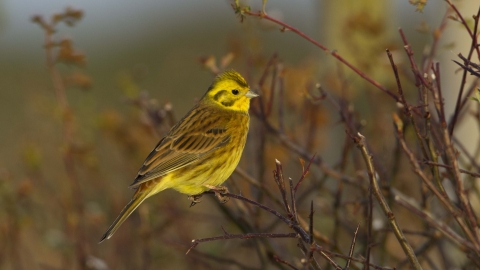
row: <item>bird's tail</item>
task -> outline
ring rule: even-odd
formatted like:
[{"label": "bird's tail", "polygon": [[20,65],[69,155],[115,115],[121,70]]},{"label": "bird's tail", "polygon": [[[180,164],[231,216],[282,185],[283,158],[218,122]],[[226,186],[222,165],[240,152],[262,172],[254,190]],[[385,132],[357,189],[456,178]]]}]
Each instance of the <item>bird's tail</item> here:
[{"label": "bird's tail", "polygon": [[138,189],[136,193],[129,203],[125,206],[119,215],[105,233],[102,237],[99,243],[103,242],[105,239],[109,239],[116,231],[121,225],[131,214],[145,199],[149,197],[150,192],[147,190],[142,190],[140,189],[142,188]]}]

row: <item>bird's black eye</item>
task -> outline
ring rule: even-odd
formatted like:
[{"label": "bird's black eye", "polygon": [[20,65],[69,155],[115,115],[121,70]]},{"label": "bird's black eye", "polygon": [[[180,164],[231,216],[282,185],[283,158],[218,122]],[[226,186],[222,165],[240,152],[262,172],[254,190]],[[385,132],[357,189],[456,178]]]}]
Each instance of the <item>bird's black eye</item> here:
[{"label": "bird's black eye", "polygon": [[237,95],[239,94],[239,90],[235,89],[233,91],[232,89],[232,94]]}]

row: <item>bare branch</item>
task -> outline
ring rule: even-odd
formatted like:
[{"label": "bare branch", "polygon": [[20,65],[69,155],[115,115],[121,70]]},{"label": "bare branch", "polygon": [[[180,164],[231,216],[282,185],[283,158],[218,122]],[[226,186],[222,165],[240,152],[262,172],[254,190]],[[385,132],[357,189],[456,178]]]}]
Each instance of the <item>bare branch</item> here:
[{"label": "bare branch", "polygon": [[358,224],[356,229],[354,233],[354,234],[350,248],[348,257],[347,262],[344,268],[344,269],[348,270],[350,266],[351,260],[351,258],[353,255],[355,245],[358,231],[359,231],[360,224]]},{"label": "bare branch", "polygon": [[190,247],[187,251],[186,254],[187,254],[200,243],[207,242],[223,240],[234,239],[241,239],[264,238],[295,238],[299,235],[296,233],[257,233],[235,234],[230,234],[228,233],[224,230],[225,235],[208,238],[196,239],[192,240],[192,243]]},{"label": "bare branch", "polygon": [[361,152],[367,166],[367,170],[369,175],[371,186],[375,196],[381,207],[385,215],[388,219],[390,225],[399,243],[410,261],[411,266],[415,269],[422,269],[422,268],[411,246],[404,235],[399,226],[397,222],[393,213],[387,203],[378,185],[378,181],[376,177],[376,172],[374,168],[372,160],[372,156],[367,149],[365,142],[365,137],[359,133],[358,133],[354,140]]}]

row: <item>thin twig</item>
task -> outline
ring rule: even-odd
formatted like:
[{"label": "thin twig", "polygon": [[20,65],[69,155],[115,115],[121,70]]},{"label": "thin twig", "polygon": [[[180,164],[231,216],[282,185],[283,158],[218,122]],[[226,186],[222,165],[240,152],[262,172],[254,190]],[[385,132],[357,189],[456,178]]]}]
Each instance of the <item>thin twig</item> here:
[{"label": "thin twig", "polygon": [[[267,187],[261,184],[255,179],[249,175],[242,169],[238,166],[235,171],[237,173],[242,177],[249,183],[260,189],[264,189],[263,190],[269,198],[273,200],[276,204],[282,207],[285,207],[283,202],[278,199]],[[322,234],[317,230],[314,229],[313,233],[315,238],[329,246],[331,246],[335,249],[338,250],[338,249],[327,237]],[[298,218],[299,222],[299,224],[303,227],[307,227],[307,223],[304,219],[299,216]],[[287,206],[289,207],[288,203]]]},{"label": "thin twig", "polygon": [[468,250],[475,250],[475,246],[459,235],[454,231],[445,223],[435,218],[432,214],[421,209],[412,202],[399,192],[393,188],[393,192],[395,193],[395,201],[399,204],[418,216],[423,220],[430,224],[430,226],[437,229],[461,249],[465,251]]},{"label": "thin twig", "polygon": [[354,137],[354,141],[357,145],[361,152],[365,162],[367,166],[368,175],[371,180],[371,187],[373,191],[375,196],[388,220],[391,227],[398,241],[405,253],[409,260],[412,267],[417,270],[422,268],[411,246],[404,235],[399,226],[397,222],[393,213],[387,203],[378,185],[378,182],[376,176],[376,172],[373,166],[372,156],[367,149],[364,136],[359,133]]},{"label": "thin twig", "polygon": [[350,268],[351,258],[353,255],[355,245],[357,236],[359,230],[360,224],[358,224],[356,229],[354,233],[354,234],[350,248],[348,257],[351,257],[349,258],[348,258],[345,266],[344,269],[347,270]]},{"label": "thin twig", "polygon": [[[309,239],[309,235],[304,229],[299,226],[301,225],[296,224],[275,210],[269,207],[257,202],[242,196],[243,195],[238,195],[230,193],[226,192],[228,193],[222,193],[222,196],[226,196],[227,197],[236,199],[249,203],[266,211],[274,215],[285,223],[295,231],[301,237],[303,241],[308,243],[310,241]],[[215,191],[207,191],[203,193],[201,194],[203,195],[215,195]]]},{"label": "thin twig", "polygon": [[453,206],[448,200],[447,197],[443,196],[434,185],[423,172],[419,165],[419,163],[416,159],[413,153],[409,150],[403,137],[402,130],[401,126],[404,124],[398,122],[399,118],[395,124],[397,131],[397,136],[402,147],[404,151],[409,159],[414,171],[422,180],[433,193],[445,207],[453,216],[459,225],[467,236],[472,242],[475,246],[476,253],[480,251],[479,247],[476,244],[475,238],[470,229],[465,222],[461,217],[460,211]]},{"label": "thin twig", "polygon": [[[462,180],[460,176],[460,172],[457,158],[452,144],[451,139],[453,128],[449,131],[445,128],[443,130],[443,138],[447,160],[453,168],[452,174],[456,187],[455,191],[460,201],[463,210],[466,214],[467,220],[470,224],[471,232],[473,232],[474,238],[471,239],[474,243],[478,250],[480,250],[480,238],[477,226],[476,217],[474,213],[469,200]],[[438,62],[434,71],[437,78],[438,89],[440,92],[440,71],[439,64]],[[480,16],[480,7],[479,12],[478,16]]]},{"label": "thin twig", "polygon": [[[425,253],[431,249],[437,242],[437,239],[440,234],[436,234],[431,237],[431,238],[427,240],[422,244],[417,247],[415,251],[415,255],[418,257],[421,257],[421,255]],[[404,267],[408,262],[408,260],[404,259],[406,260],[401,261],[397,266],[399,269],[403,269]],[[427,256],[422,256],[422,259],[423,258],[427,258]]]},{"label": "thin twig", "polygon": [[310,237],[309,246],[310,244],[310,250],[309,248],[307,255],[306,253],[307,261],[310,264],[312,261],[314,257],[314,251],[315,247],[314,246],[313,227],[313,217],[314,213],[313,206],[313,199],[311,202],[310,208],[309,221],[309,230],[308,230]]},{"label": "thin twig", "polygon": [[[361,259],[347,256],[342,254],[337,253],[328,251],[327,250],[323,250],[323,252],[333,257],[336,257],[346,259],[350,259],[350,260],[364,264],[365,264],[365,259]],[[397,268],[384,267],[370,263],[369,266],[379,270],[393,270]]]},{"label": "thin twig", "polygon": [[246,265],[235,260],[226,258],[221,256],[214,256],[214,255],[202,252],[195,249],[193,249],[189,252],[189,256],[198,256],[199,258],[203,258],[214,261],[218,263],[227,264],[234,266],[243,270],[256,270],[259,268],[256,268],[250,267]]},{"label": "thin twig", "polygon": [[[477,43],[477,36],[478,26],[480,19],[480,6],[477,13],[474,17],[474,28],[472,32],[469,26],[466,22],[461,14],[453,3],[449,0],[447,2],[455,11],[457,15],[460,19],[465,28],[468,32],[472,40],[469,52],[467,58],[470,62],[472,56],[475,49],[479,58],[480,58],[480,50]],[[465,68],[463,71],[461,83],[459,92],[457,98],[454,113],[450,122],[449,129],[449,135],[451,138],[460,113],[463,107],[462,102],[463,93],[466,83],[467,70]],[[464,63],[467,64],[467,62]]]},{"label": "thin twig", "polygon": [[412,71],[414,74],[416,82],[416,84],[420,84],[420,83],[424,85],[428,88],[430,88],[430,84],[419,70],[419,69],[413,57],[414,53],[410,45],[407,40],[402,28],[399,28],[398,30],[404,44],[404,48],[408,56],[410,63]]},{"label": "thin twig", "polygon": [[200,243],[207,242],[223,240],[234,239],[241,239],[264,238],[296,238],[298,234],[296,233],[257,233],[235,234],[230,234],[228,233],[224,230],[225,235],[207,238],[197,239],[192,240],[192,243],[190,247],[187,251],[186,254],[187,254]]},{"label": "thin twig", "polygon": [[317,252],[319,252],[323,258],[324,257],[330,264],[331,265],[337,270],[343,270],[340,265],[339,265],[326,253],[322,250],[318,250],[317,248]]},{"label": "thin twig", "polygon": [[405,98],[397,67],[393,59],[391,52],[387,49],[386,51],[391,65],[394,73],[400,98],[404,108],[404,112],[405,114],[410,120],[417,136],[417,139],[420,145],[420,147],[425,158],[428,159],[430,158],[428,154],[426,145],[415,120],[411,111],[412,109],[410,105]]},{"label": "thin twig", "polygon": [[289,184],[290,190],[291,200],[292,216],[295,222],[298,223],[298,218],[296,205],[295,192],[293,188],[293,182],[292,178],[289,178]]},{"label": "thin twig", "polygon": [[276,255],[273,255],[273,257],[276,261],[284,264],[288,266],[292,269],[296,270],[300,270],[299,269],[288,262],[284,260],[283,260]]},{"label": "thin twig", "polygon": [[[449,169],[453,169],[452,166],[447,165],[434,162],[430,161],[425,161],[422,163],[430,165],[435,166],[441,167]],[[480,177],[480,173],[477,173],[469,171],[463,169],[459,169],[460,172],[466,174],[470,175],[474,177]]]},{"label": "thin twig", "polygon": [[253,12],[248,9],[232,4],[232,6],[237,13],[241,13],[242,17],[243,16],[247,15],[264,19],[272,22],[282,27],[282,31],[291,31],[313,44],[327,53],[331,54],[335,58],[348,67],[356,73],[361,77],[385,93],[390,96],[398,102],[399,98],[392,92],[382,85],[365,74],[352,64],[346,60],[335,51],[331,51],[325,46],[315,40],[298,29],[259,11],[260,12]]},{"label": "thin twig", "polygon": [[282,199],[284,208],[285,208],[286,213],[290,216],[292,216],[292,209],[291,209],[289,204],[288,204],[286,196],[285,183],[283,175],[283,171],[281,162],[279,160],[275,160],[276,164],[276,171],[275,169],[273,173],[274,175],[274,179],[279,189]]},{"label": "thin twig", "polygon": [[[469,67],[469,66],[462,64],[459,62],[455,60],[451,60],[461,67],[471,73],[470,74],[470,75],[474,75],[478,77],[480,77],[480,72],[478,72]],[[472,64],[466,57],[464,61],[470,65]],[[462,56],[461,54],[457,55],[461,58],[462,58]]]},{"label": "thin twig", "polygon": [[316,152],[309,161],[308,166],[307,164],[306,168],[303,168],[302,174],[300,178],[294,188],[294,192],[297,192],[297,190],[307,175],[308,175],[310,167],[314,158],[315,158]]},{"label": "thin twig", "polygon": [[[280,140],[280,141],[284,146],[304,159],[310,159],[314,154],[309,153],[291,140],[284,134],[277,129],[272,126],[268,121],[264,121],[265,126],[266,125],[267,129],[270,133],[274,134],[276,139]],[[361,187],[361,189],[366,190],[367,188],[358,183],[356,179],[349,176],[345,174],[340,173],[323,163],[320,157],[318,155],[313,159],[312,163],[318,166],[322,172],[331,177],[338,180],[342,179],[344,182],[354,186]]]},{"label": "thin twig", "polygon": [[467,158],[470,163],[471,166],[475,167],[477,171],[480,171],[480,164],[478,164],[474,156],[471,155],[466,147],[460,140],[455,137],[452,138],[452,139],[455,144],[463,153]]}]

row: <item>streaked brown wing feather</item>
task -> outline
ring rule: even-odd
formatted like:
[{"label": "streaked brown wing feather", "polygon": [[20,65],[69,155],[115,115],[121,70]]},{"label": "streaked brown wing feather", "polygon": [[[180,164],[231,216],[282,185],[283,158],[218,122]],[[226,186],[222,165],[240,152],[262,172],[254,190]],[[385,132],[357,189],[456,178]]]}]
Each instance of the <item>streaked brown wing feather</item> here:
[{"label": "streaked brown wing feather", "polygon": [[[200,160],[214,150],[226,144],[230,138],[226,131],[226,123],[225,118],[213,117],[213,112],[196,108],[189,112],[177,125],[173,127],[169,134],[160,141],[155,148],[146,159],[136,178],[130,187],[136,187],[142,183],[159,177],[194,163]],[[209,121],[201,121],[204,117],[208,117]],[[202,124],[195,123],[199,121]]]}]

